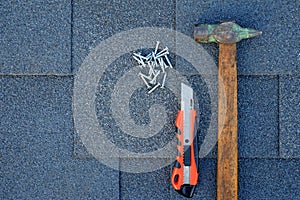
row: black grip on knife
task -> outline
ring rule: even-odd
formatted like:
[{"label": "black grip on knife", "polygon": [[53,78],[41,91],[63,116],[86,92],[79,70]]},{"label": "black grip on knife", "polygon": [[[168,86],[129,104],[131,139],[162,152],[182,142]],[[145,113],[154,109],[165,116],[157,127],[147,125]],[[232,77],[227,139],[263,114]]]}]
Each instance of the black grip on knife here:
[{"label": "black grip on knife", "polygon": [[178,193],[188,198],[192,198],[196,187],[196,185],[183,185],[179,191],[177,191]]},{"label": "black grip on knife", "polygon": [[191,166],[191,150],[190,145],[184,145],[184,166]]}]

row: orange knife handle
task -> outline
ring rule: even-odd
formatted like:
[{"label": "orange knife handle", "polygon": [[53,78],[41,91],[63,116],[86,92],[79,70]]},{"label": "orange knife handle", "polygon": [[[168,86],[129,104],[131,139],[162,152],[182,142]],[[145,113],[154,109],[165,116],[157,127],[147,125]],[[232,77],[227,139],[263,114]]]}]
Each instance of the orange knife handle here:
[{"label": "orange knife handle", "polygon": [[[196,124],[196,110],[191,110],[191,118],[190,116],[191,122],[190,133],[184,133],[183,112],[185,111],[181,110],[178,113],[175,124],[177,128],[176,136],[178,140],[177,148],[178,154],[176,158],[175,164],[173,168],[171,180],[173,186],[176,191],[183,195],[187,197],[192,197],[196,186],[197,185],[199,173],[198,172],[198,148]],[[184,184],[184,153],[190,153],[190,178],[189,176],[190,184]],[[184,134],[190,134],[191,141],[190,150],[185,152],[184,145]]]},{"label": "orange knife handle", "polygon": [[180,190],[180,189],[183,184],[183,165],[184,167],[183,156],[184,151],[183,144],[183,110],[179,110],[178,113],[175,123],[177,130],[176,136],[178,140],[177,147],[178,152],[172,174],[171,181],[173,186],[175,190]]}]

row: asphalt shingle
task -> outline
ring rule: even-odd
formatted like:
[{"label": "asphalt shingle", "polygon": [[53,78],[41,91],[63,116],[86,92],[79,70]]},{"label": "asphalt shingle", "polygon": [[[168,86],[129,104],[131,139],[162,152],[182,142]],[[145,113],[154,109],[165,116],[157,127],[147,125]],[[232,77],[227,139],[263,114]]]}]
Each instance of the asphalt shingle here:
[{"label": "asphalt shingle", "polygon": [[[107,139],[120,149],[125,149],[132,152],[151,152],[160,148],[162,148],[175,137],[175,128],[174,123],[178,109],[178,99],[168,90],[161,89],[150,95],[147,92],[146,86],[139,88],[130,96],[128,108],[131,117],[138,126],[146,125],[150,123],[150,116],[151,114],[149,110],[153,105],[158,104],[165,106],[167,114],[167,121],[160,131],[153,136],[145,138],[137,137],[127,134],[118,123],[117,119],[115,119],[112,111],[112,107],[120,106],[120,112],[124,113],[124,105],[114,105],[112,102],[112,94],[115,90],[117,83],[121,77],[129,71],[136,67],[133,59],[131,58],[131,54],[128,53],[119,58],[109,66],[100,78],[96,94],[95,105],[96,114],[98,118],[99,124],[103,131]],[[74,154],[79,158],[92,157],[82,144],[78,135],[75,136]],[[140,81],[138,78],[138,72],[133,77]]]},{"label": "asphalt shingle", "polygon": [[75,199],[82,199],[88,197],[92,198],[117,199],[119,196],[119,172],[111,169],[105,166],[95,159],[83,160],[74,159],[72,152],[73,142],[72,99],[72,92],[73,78],[69,76],[0,76],[0,97],[1,117],[0,128],[1,132],[0,137],[1,141],[0,146],[1,163],[0,168],[3,173],[0,177],[1,190],[0,194],[0,198],[5,199],[31,199],[35,198],[42,199],[52,198]]},{"label": "asphalt shingle", "polygon": [[256,157],[262,158],[278,157],[278,78],[275,76],[239,76],[238,83],[238,124],[239,156],[247,158]]},{"label": "asphalt shingle", "polygon": [[280,102],[280,144],[280,156],[284,158],[300,158],[300,76],[284,76],[280,78],[280,96],[279,94]]},{"label": "asphalt shingle", "polygon": [[42,1],[36,0],[28,2],[18,1],[8,1],[4,3],[1,3],[0,10],[2,16],[0,24],[1,28],[0,35],[1,40],[0,57],[0,74],[67,74],[71,73],[71,0],[57,1]]},{"label": "asphalt shingle", "polygon": [[[171,28],[174,27],[175,22],[174,1],[157,1],[155,0],[150,3],[138,1],[131,1],[130,3],[121,1],[108,2],[104,1],[93,2],[87,1],[74,1],[74,17],[73,42],[74,74],[78,70],[84,59],[92,49],[102,41],[113,35],[122,31],[128,30],[139,27],[155,26]],[[120,76],[130,69],[126,66],[135,66],[134,62],[127,62],[130,60],[134,60],[128,55],[124,55],[128,60],[122,63],[122,60],[111,65],[105,73],[107,76],[100,80],[99,87],[101,92],[97,94],[98,100],[96,107],[100,121],[100,125],[112,124],[113,128],[114,120],[110,117],[101,117],[102,114],[111,114],[109,110],[110,98],[110,93],[114,86],[117,80],[118,76]],[[134,138],[128,141],[128,137],[121,133],[119,129],[110,130],[105,130],[108,134],[108,138],[112,140],[118,147],[126,147],[131,148],[130,151],[149,151],[149,148],[152,148],[150,143],[146,141],[149,146],[138,145],[146,142],[141,140],[135,143],[132,143]],[[82,158],[90,156],[83,146],[78,137],[75,137],[76,141],[75,142],[74,151],[75,155]],[[158,142],[159,138],[156,139],[157,143],[152,143],[156,149],[159,142],[163,144],[170,139],[171,135],[169,135],[166,140]],[[150,11],[152,12],[140,12],[141,9]],[[106,95],[104,99],[102,98],[104,94]],[[123,69],[119,69],[121,65]],[[154,46],[156,41],[153,41]]]},{"label": "asphalt shingle", "polygon": [[72,99],[72,88],[73,78],[70,76],[60,76],[62,77],[54,76],[0,76],[0,81],[1,97],[0,101],[1,109],[1,121],[2,131],[11,130],[15,131],[24,130],[28,128],[34,128],[35,131],[42,132],[55,132],[53,133],[69,132],[73,130],[72,117],[72,107],[71,103]]},{"label": "asphalt shingle", "polygon": [[[264,74],[300,74],[299,45],[299,39],[296,38],[300,33],[298,26],[299,22],[299,1],[290,0],[286,1],[280,1],[275,3],[271,0],[263,1],[258,0],[254,1],[238,1],[234,0],[224,1],[212,0],[208,1],[186,0],[176,0],[176,30],[184,33],[193,38],[193,24],[202,23],[218,23],[222,20],[236,20],[238,24],[243,27],[252,28],[262,31],[263,35],[255,38],[242,41],[238,43],[237,47],[238,57],[237,55],[238,69],[238,73],[243,75]],[[217,53],[218,49],[216,44],[206,44],[202,46],[217,60]]]},{"label": "asphalt shingle", "polygon": [[300,164],[300,160],[269,159],[243,159],[239,161],[239,199],[248,199],[246,200],[267,199],[277,200],[286,199],[300,199],[300,176],[299,178],[300,170],[299,166]]},{"label": "asphalt shingle", "polygon": [[[169,186],[170,180],[170,171],[168,166],[164,168],[160,169],[153,172],[133,174],[134,173],[120,172],[120,199],[124,200],[147,199],[159,200],[160,199],[169,199],[170,195]],[[152,159],[152,162],[155,162],[155,159]]]},{"label": "asphalt shingle", "polygon": [[[119,1],[121,0],[110,2],[103,0],[97,2],[85,1],[74,1],[74,32],[73,41],[74,73],[78,68],[84,59],[88,54],[90,50],[96,46],[101,41],[119,32],[139,27],[152,27],[156,26],[161,27],[174,28],[175,20],[174,1],[164,1],[154,0],[150,2],[135,0],[129,2]],[[155,41],[153,41],[155,46]]]},{"label": "asphalt shingle", "polygon": [[[274,2],[270,0],[240,1],[235,0],[223,1],[214,0],[204,1],[171,0],[163,1],[155,0],[150,2],[134,0],[126,2],[119,0],[111,2],[103,0],[93,2],[85,0],[45,1],[36,0],[31,2],[13,1],[1,2],[0,11],[2,15],[0,37],[1,42],[0,57],[0,149],[0,199],[176,199],[185,199],[174,191],[170,183],[171,170],[169,166],[147,173],[131,173],[125,172],[124,165],[135,169],[139,167],[111,158],[110,161],[121,167],[124,171],[117,171],[104,165],[89,154],[80,140],[79,136],[74,134],[72,103],[73,76],[63,75],[76,72],[89,52],[102,41],[117,33],[139,27],[163,27],[175,29],[193,38],[193,23],[217,23],[221,20],[235,20],[243,27],[254,28],[263,32],[262,36],[239,42],[237,46],[237,57],[239,78],[239,199],[300,199],[299,120],[299,79],[300,70],[299,49],[299,1],[290,0]],[[129,54],[125,54],[114,62],[105,72],[99,81],[95,107],[100,126],[106,128],[107,138],[117,146],[133,152],[149,152],[161,148],[174,138],[175,128],[173,123],[179,106],[178,101],[170,91],[166,90],[155,93],[151,98],[142,90],[136,91],[130,101],[131,116],[136,124],[148,124],[150,117],[148,109],[155,102],[164,102],[169,120],[165,130],[151,138],[142,139],[129,136],[121,132],[110,115],[111,92],[118,77],[127,72],[134,64]],[[186,61],[181,61],[177,55],[171,55],[171,61],[176,64],[175,68],[183,73],[195,90],[199,102],[200,126],[198,132],[201,145],[207,132],[212,114],[210,110],[211,103],[205,82]],[[217,169],[216,148],[206,158],[200,159],[200,169],[199,182],[193,199],[216,199],[216,173]],[[218,44],[206,44],[202,46],[217,60]],[[27,76],[29,74],[59,74],[64,76]],[[152,166],[159,158],[153,157],[144,160]],[[6,75],[8,74],[27,74],[25,76]],[[279,154],[283,159],[275,159]]]}]

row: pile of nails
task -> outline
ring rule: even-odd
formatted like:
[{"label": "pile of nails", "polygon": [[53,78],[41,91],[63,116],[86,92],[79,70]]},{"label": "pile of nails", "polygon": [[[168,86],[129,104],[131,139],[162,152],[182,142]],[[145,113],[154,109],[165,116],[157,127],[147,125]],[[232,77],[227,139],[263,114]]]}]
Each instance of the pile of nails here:
[{"label": "pile of nails", "polygon": [[164,88],[167,75],[167,72],[166,72],[168,68],[173,68],[173,67],[168,57],[169,53],[169,51],[167,47],[162,50],[158,52],[160,42],[158,40],[156,44],[155,50],[150,53],[149,54],[144,56],[140,52],[134,53],[133,52],[133,57],[138,63],[138,67],[142,68],[141,69],[141,73],[140,71],[139,76],[143,81],[149,90],[148,95],[158,88]]}]

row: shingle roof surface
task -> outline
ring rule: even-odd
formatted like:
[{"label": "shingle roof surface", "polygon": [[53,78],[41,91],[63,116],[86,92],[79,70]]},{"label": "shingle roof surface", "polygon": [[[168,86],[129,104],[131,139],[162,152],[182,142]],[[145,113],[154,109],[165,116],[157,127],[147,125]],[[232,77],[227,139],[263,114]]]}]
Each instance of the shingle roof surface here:
[{"label": "shingle roof surface", "polygon": [[[83,0],[49,1],[30,1],[30,3],[10,1],[0,3],[1,20],[0,77],[0,174],[0,199],[175,199],[184,199],[174,191],[170,183],[171,165],[152,172],[135,174],[110,168],[91,156],[83,144],[75,128],[73,118],[73,100],[74,79],[82,63],[91,50],[101,42],[117,33],[139,27],[162,27],[174,29],[193,38],[193,25],[197,23],[216,23],[222,20],[235,20],[243,27],[254,28],[263,32],[262,36],[237,43],[238,80],[239,136],[239,199],[300,199],[300,167],[300,111],[300,93],[299,24],[299,1],[290,0],[284,1],[240,1],[230,0],[226,1],[210,0],[206,1],[186,0],[162,1],[158,0],[148,1],[87,1]],[[193,199],[216,199],[216,173],[217,165],[215,148],[210,154],[200,160],[200,169],[199,182]],[[188,76],[198,96],[201,108],[199,138],[201,142],[206,133],[211,114],[209,108],[211,104],[206,85],[201,76]],[[107,136],[116,144],[130,150],[149,152],[166,144],[172,138],[172,134],[140,142],[124,135],[120,141],[119,131]],[[120,70],[111,67],[104,74],[98,88],[98,102],[95,106],[98,111],[98,118],[103,114],[110,114],[109,107],[102,108],[99,102],[110,103],[110,92],[117,75],[124,73],[131,68],[124,67]],[[138,98],[142,90],[130,101],[139,105],[134,112],[140,113],[145,112],[146,121],[141,120],[136,123],[147,123],[147,112]],[[172,99],[169,106],[171,117],[175,117],[177,106],[175,97],[161,92],[160,97]],[[217,63],[218,48],[217,44],[202,45]],[[114,62],[114,66],[128,66],[132,64],[129,53]],[[114,123],[110,117],[99,120],[108,127]],[[121,166],[123,162],[116,158],[111,158],[111,162]],[[177,64],[187,66],[187,62],[176,58]],[[155,162],[155,156],[148,163]],[[173,55],[171,61],[176,62]],[[171,123],[170,130],[175,127]],[[177,38],[171,38],[175,43]]]}]

